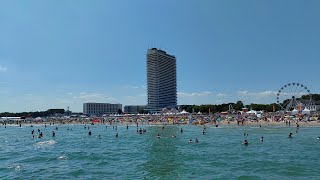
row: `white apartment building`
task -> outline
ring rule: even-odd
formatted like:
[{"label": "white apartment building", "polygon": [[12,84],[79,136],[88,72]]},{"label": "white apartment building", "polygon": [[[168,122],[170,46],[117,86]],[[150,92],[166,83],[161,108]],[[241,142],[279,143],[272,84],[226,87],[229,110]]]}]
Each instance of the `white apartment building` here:
[{"label": "white apartment building", "polygon": [[83,113],[89,115],[95,115],[112,114],[117,114],[119,109],[123,110],[122,109],[122,104],[118,104],[102,103],[84,103],[83,106]]}]

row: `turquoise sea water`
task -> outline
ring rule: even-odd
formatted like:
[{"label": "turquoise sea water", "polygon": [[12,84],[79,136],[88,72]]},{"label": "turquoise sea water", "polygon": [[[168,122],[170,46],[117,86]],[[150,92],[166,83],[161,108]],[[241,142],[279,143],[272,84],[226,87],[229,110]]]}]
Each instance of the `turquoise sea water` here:
[{"label": "turquoise sea water", "polygon": [[[33,128],[25,124],[21,128],[15,125],[9,125],[5,128],[0,126],[0,179],[131,179],[320,179],[320,142],[317,138],[320,134],[319,127],[301,127],[297,134],[295,128],[268,126],[260,128],[256,126],[235,126],[221,125],[220,127],[206,126],[206,135],[202,135],[203,126],[184,125],[176,126],[167,125],[163,131],[161,126],[143,125],[138,127],[144,128],[148,131],[141,135],[136,132],[136,126],[129,126],[128,131],[125,125],[118,125],[117,131],[110,126],[100,125],[89,126],[93,136],[88,136],[88,129],[84,130],[84,125],[60,125],[54,126],[34,125]],[[34,129],[36,136],[38,127],[43,131],[44,138],[40,139],[36,137],[32,139],[31,130]],[[188,143],[190,137],[194,142],[195,138],[199,138],[199,143]],[[244,138],[250,142],[248,146],[241,145]],[[292,139],[287,138],[290,132],[294,133]],[[56,133],[56,137],[50,136],[53,129]],[[264,142],[259,141],[260,136],[264,136]],[[159,132],[162,138],[155,138]],[[180,128],[183,128],[184,132],[180,134]],[[119,133],[119,138],[115,137],[115,133]],[[176,134],[176,138],[171,138],[172,134]],[[248,137],[244,136],[244,132],[248,133]],[[55,131],[55,127],[60,128]],[[100,133],[101,138],[97,137]]]}]

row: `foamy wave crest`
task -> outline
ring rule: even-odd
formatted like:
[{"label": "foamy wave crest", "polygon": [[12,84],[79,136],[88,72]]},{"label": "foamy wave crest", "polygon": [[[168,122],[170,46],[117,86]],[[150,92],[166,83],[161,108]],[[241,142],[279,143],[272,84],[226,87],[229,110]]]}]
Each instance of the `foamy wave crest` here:
[{"label": "foamy wave crest", "polygon": [[44,141],[36,143],[36,145],[41,146],[49,145],[53,145],[57,143],[55,142],[57,141],[51,140],[48,141]]},{"label": "foamy wave crest", "polygon": [[69,158],[66,156],[60,156],[56,159],[61,160],[67,160]]}]

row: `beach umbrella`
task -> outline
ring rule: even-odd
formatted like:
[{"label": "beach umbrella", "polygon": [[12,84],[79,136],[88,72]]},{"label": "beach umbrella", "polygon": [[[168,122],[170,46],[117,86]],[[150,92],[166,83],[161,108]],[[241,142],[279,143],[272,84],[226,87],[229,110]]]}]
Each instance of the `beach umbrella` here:
[{"label": "beach umbrella", "polygon": [[91,121],[94,123],[98,123],[101,122],[99,119],[95,119]]}]

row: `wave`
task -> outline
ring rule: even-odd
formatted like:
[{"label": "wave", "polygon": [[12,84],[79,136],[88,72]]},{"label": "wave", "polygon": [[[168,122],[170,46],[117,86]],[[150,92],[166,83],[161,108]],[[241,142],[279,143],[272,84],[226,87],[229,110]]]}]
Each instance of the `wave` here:
[{"label": "wave", "polygon": [[50,141],[44,141],[38,142],[35,144],[41,146],[48,145],[52,145],[56,144],[56,141],[52,140],[48,140]]}]

